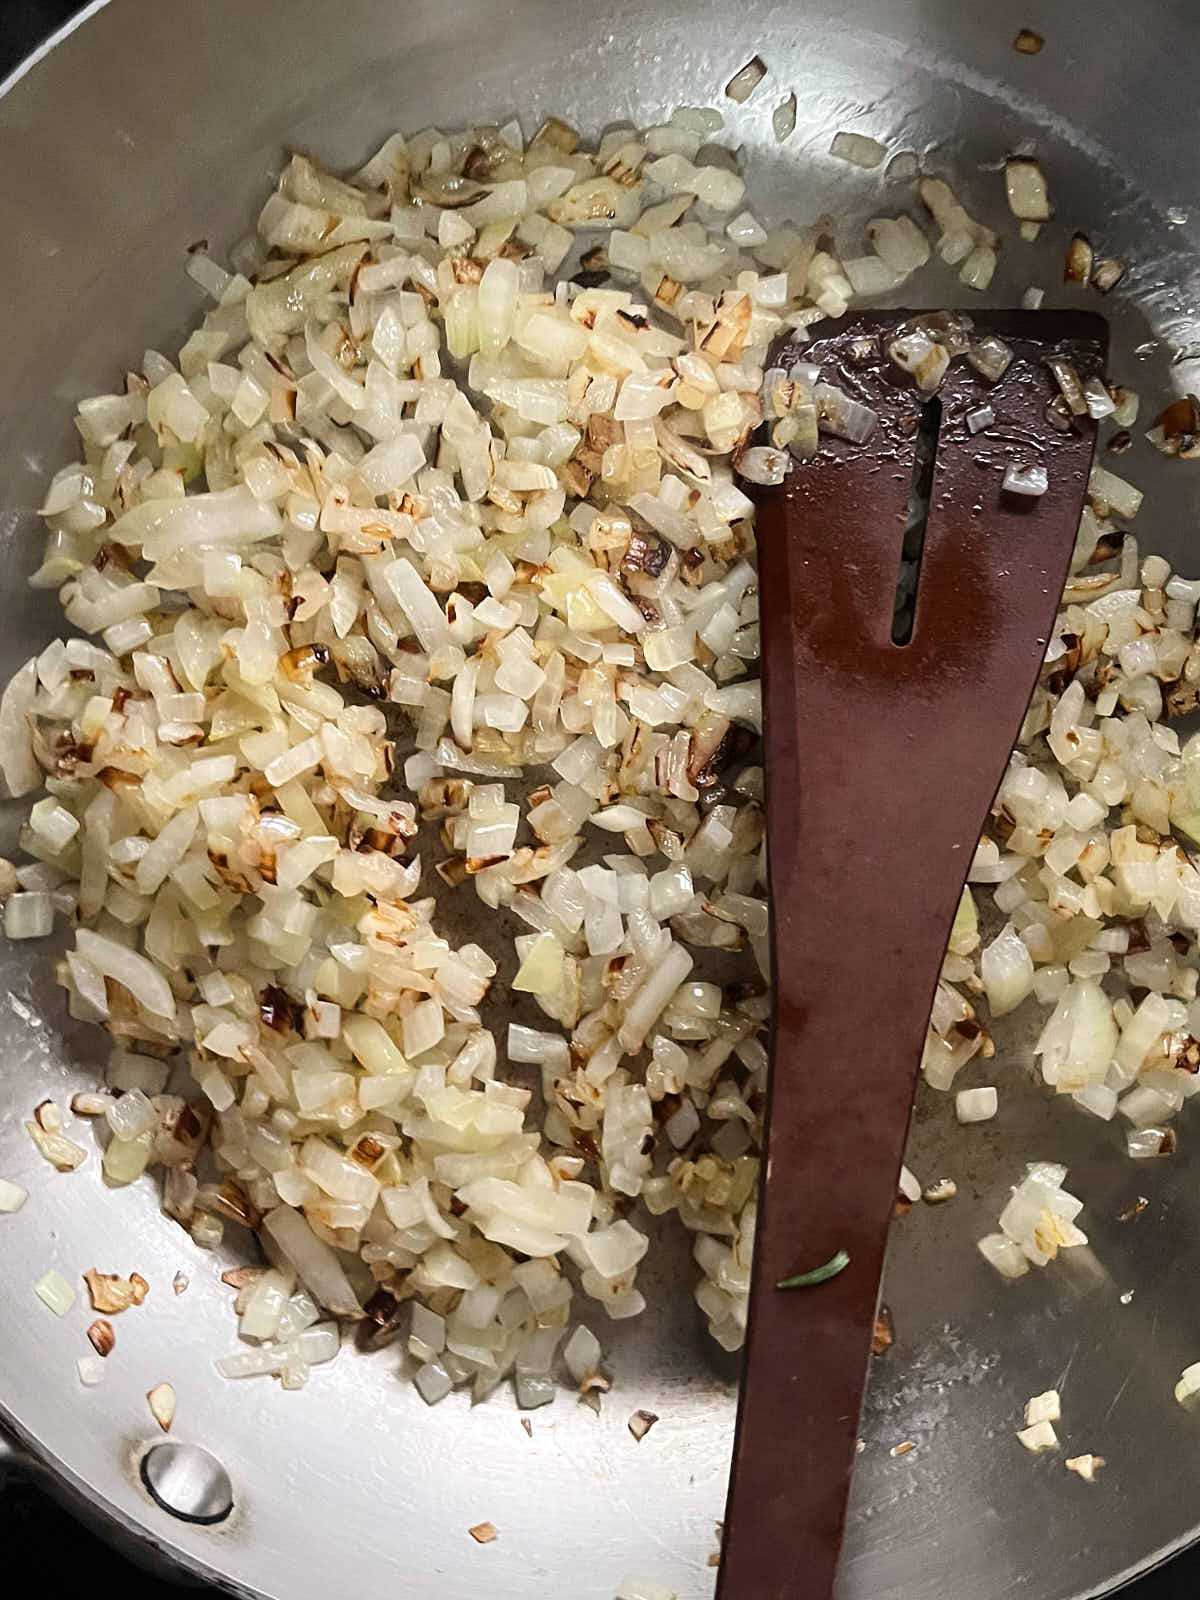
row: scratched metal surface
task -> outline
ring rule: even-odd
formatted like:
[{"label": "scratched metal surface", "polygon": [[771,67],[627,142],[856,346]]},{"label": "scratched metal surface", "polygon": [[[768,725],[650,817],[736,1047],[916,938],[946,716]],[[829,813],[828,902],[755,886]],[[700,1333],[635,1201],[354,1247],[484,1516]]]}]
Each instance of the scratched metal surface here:
[{"label": "scratched metal surface", "polygon": [[[49,635],[56,612],[18,587],[35,562],[32,514],[46,473],[70,450],[69,402],[106,384],[148,343],[172,348],[198,304],[178,265],[183,246],[204,235],[220,247],[244,231],[287,143],[351,164],[391,127],[558,111],[593,128],[618,115],[645,120],[682,100],[709,100],[750,53],[762,52],[772,74],[747,107],[723,105],[758,174],[754,204],[770,218],[899,208],[907,197],[826,157],[830,132],[851,125],[955,173],[974,212],[999,215],[996,159],[1034,137],[1061,209],[1041,248],[1006,244],[992,299],[1012,303],[1031,280],[1055,292],[1064,239],[1078,224],[1139,264],[1112,302],[1115,376],[1150,393],[1192,383],[1195,304],[1194,223],[1170,219],[1197,208],[1191,85],[1163,65],[1162,36],[1173,29],[1185,60],[1200,26],[1182,2],[1129,9],[1115,0],[1039,0],[1010,21],[946,0],[849,0],[838,6],[618,1],[602,11],[538,0],[488,7],[476,0],[258,3],[113,0],[0,100],[0,210],[11,225],[0,267],[0,328],[6,372],[0,445],[0,540],[8,600],[0,663],[5,673]],[[299,1395],[218,1380],[208,1358],[228,1345],[231,1321],[216,1262],[158,1216],[152,1184],[106,1193],[94,1159],[74,1178],[41,1167],[20,1126],[34,1102],[90,1083],[98,1051],[82,1030],[66,1034],[43,954],[0,953],[0,1170],[31,1187],[30,1205],[5,1226],[0,1269],[0,1414],[56,1467],[62,1494],[129,1540],[246,1594],[292,1599],[397,1588],[441,1600],[514,1599],[542,1590],[607,1600],[626,1571],[652,1573],[686,1600],[705,1600],[728,1459],[734,1389],[695,1325],[684,1251],[659,1252],[653,1313],[608,1335],[621,1384],[599,1419],[566,1401],[535,1416],[530,1440],[502,1395],[470,1414],[461,1397],[429,1412],[399,1376],[395,1354],[343,1359]],[[1121,1155],[1118,1132],[1048,1099],[1029,1078],[1029,1028],[1013,1027],[992,1070],[1003,1095],[997,1122],[960,1133],[944,1096],[920,1099],[909,1162],[922,1177],[955,1176],[960,1198],[943,1209],[920,1208],[895,1227],[886,1287],[899,1337],[872,1379],[844,1571],[843,1600],[911,1600],[942,1592],[986,1600],[1083,1600],[1193,1536],[1200,1494],[1196,1425],[1170,1399],[1173,1378],[1200,1350],[1192,1299],[1198,1211],[1186,1122],[1178,1161],[1132,1166]],[[1093,1247],[1015,1285],[1002,1285],[974,1253],[1025,1158],[1067,1161]],[[167,1378],[180,1392],[175,1434],[215,1448],[232,1473],[239,1509],[217,1530],[173,1524],[140,1490],[135,1464],[149,1437],[144,1390]],[[51,1264],[71,1277],[91,1265],[144,1272],[155,1287],[146,1316],[122,1319],[120,1354],[101,1391],[81,1394],[72,1373],[88,1317],[80,1306],[58,1322],[32,1298],[31,1283]],[[1199,482],[1139,444],[1126,469],[1154,493],[1143,539],[1187,566]],[[1064,1440],[1111,1463],[1091,1489],[1012,1441],[1021,1401],[1057,1380],[1065,1397]],[[799,129],[782,150],[771,140],[770,110],[791,87],[800,95]],[[1013,22],[1041,28],[1050,42],[1037,59],[1012,54]],[[641,1447],[624,1428],[635,1405],[663,1418]],[[495,1545],[474,1546],[465,1528],[487,1518],[502,1531]],[[1139,1192],[1150,1202],[1135,1223],[1116,1220]],[[929,297],[966,298],[948,273]],[[168,1283],[182,1267],[193,1287],[175,1300]]]}]

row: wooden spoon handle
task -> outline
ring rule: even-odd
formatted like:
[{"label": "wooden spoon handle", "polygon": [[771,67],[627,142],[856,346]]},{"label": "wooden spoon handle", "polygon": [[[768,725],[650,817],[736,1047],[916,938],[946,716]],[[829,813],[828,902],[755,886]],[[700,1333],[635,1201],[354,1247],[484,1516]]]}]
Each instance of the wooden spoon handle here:
[{"label": "wooden spoon handle", "polygon": [[[895,750],[897,771],[883,757],[864,768],[856,750],[844,778],[879,801],[872,818],[850,803],[838,769],[801,773],[773,749],[768,790],[769,813],[785,817],[786,839],[771,835],[776,971],[767,1167],[756,1237],[752,1307],[721,1592],[731,1600],[817,1599],[832,1592],[886,1242],[934,982],[973,843],[971,826],[921,861],[917,882],[904,845],[906,815],[925,798],[909,780],[928,750]],[[786,1291],[774,1287],[782,1278],[827,1262],[840,1249],[851,1257],[847,1268],[822,1285]],[[848,708],[829,702],[823,712],[841,725]]]}]

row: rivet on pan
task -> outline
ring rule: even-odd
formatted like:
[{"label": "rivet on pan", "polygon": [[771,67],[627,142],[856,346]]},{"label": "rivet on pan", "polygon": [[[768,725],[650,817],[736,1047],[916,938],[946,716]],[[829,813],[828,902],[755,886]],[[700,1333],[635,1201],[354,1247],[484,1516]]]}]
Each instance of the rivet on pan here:
[{"label": "rivet on pan", "polygon": [[150,1495],[161,1508],[180,1520],[210,1526],[224,1521],[233,1509],[233,1491],[228,1473],[216,1458],[200,1446],[172,1441],[165,1441],[153,1446],[142,1459],[140,1469],[142,1480]]}]

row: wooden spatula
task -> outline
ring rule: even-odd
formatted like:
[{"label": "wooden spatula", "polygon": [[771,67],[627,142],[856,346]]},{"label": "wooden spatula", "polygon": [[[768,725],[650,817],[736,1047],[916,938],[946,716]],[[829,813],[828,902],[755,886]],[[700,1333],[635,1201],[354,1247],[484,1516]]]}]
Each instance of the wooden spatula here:
[{"label": "wooden spatula", "polygon": [[[972,340],[999,338],[1014,354],[1000,381],[989,384],[962,355],[953,361],[932,400],[883,353],[899,328],[921,313],[862,315],[831,338],[781,352],[777,364],[819,363],[821,379],[880,415],[865,444],[823,437],[818,457],[795,466],[781,487],[759,490],[758,537],[766,730],[767,827],[773,924],[774,1028],[768,1120],[748,1337],[719,1586],[721,1600],[827,1600],[833,1593],[883,1260],[933,990],[967,868],[1036,681],[1074,544],[1093,453],[1095,424],[1065,404],[1049,361],[1066,360],[1083,381],[1102,373],[1108,345],[1104,319],[1080,312],[973,313]],[[1006,468],[1044,466],[1047,490],[1036,498],[1002,489]],[[779,1282],[841,1258],[850,1263],[816,1284],[781,1290]],[[916,575],[915,609],[896,599],[904,551],[908,593]]]}]

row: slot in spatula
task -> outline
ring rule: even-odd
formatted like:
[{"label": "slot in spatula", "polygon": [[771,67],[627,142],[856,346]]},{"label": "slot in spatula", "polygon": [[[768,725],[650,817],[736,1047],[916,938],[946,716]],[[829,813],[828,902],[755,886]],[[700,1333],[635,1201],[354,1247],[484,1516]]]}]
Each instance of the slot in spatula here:
[{"label": "slot in spatula", "polygon": [[[960,355],[931,398],[884,353],[899,328],[922,314],[889,312],[859,316],[831,337],[782,351],[774,361],[819,363],[820,380],[879,414],[865,444],[822,435],[820,453],[757,495],[774,987],[772,1067],[747,1347],[719,1583],[721,1600],[827,1600],[833,1593],[884,1255],[933,990],[970,859],[1036,682],[1076,537],[1094,447],[1095,423],[1065,406],[1048,360],[1065,359],[1082,380],[1103,374],[1108,337],[1104,319],[1085,312],[974,312],[972,339],[999,338],[1014,354],[1006,373],[990,384]],[[1049,486],[1037,497],[1002,488],[1008,467],[1045,467]],[[842,1251],[850,1263],[823,1281],[783,1290],[780,1281],[836,1259]]]}]

